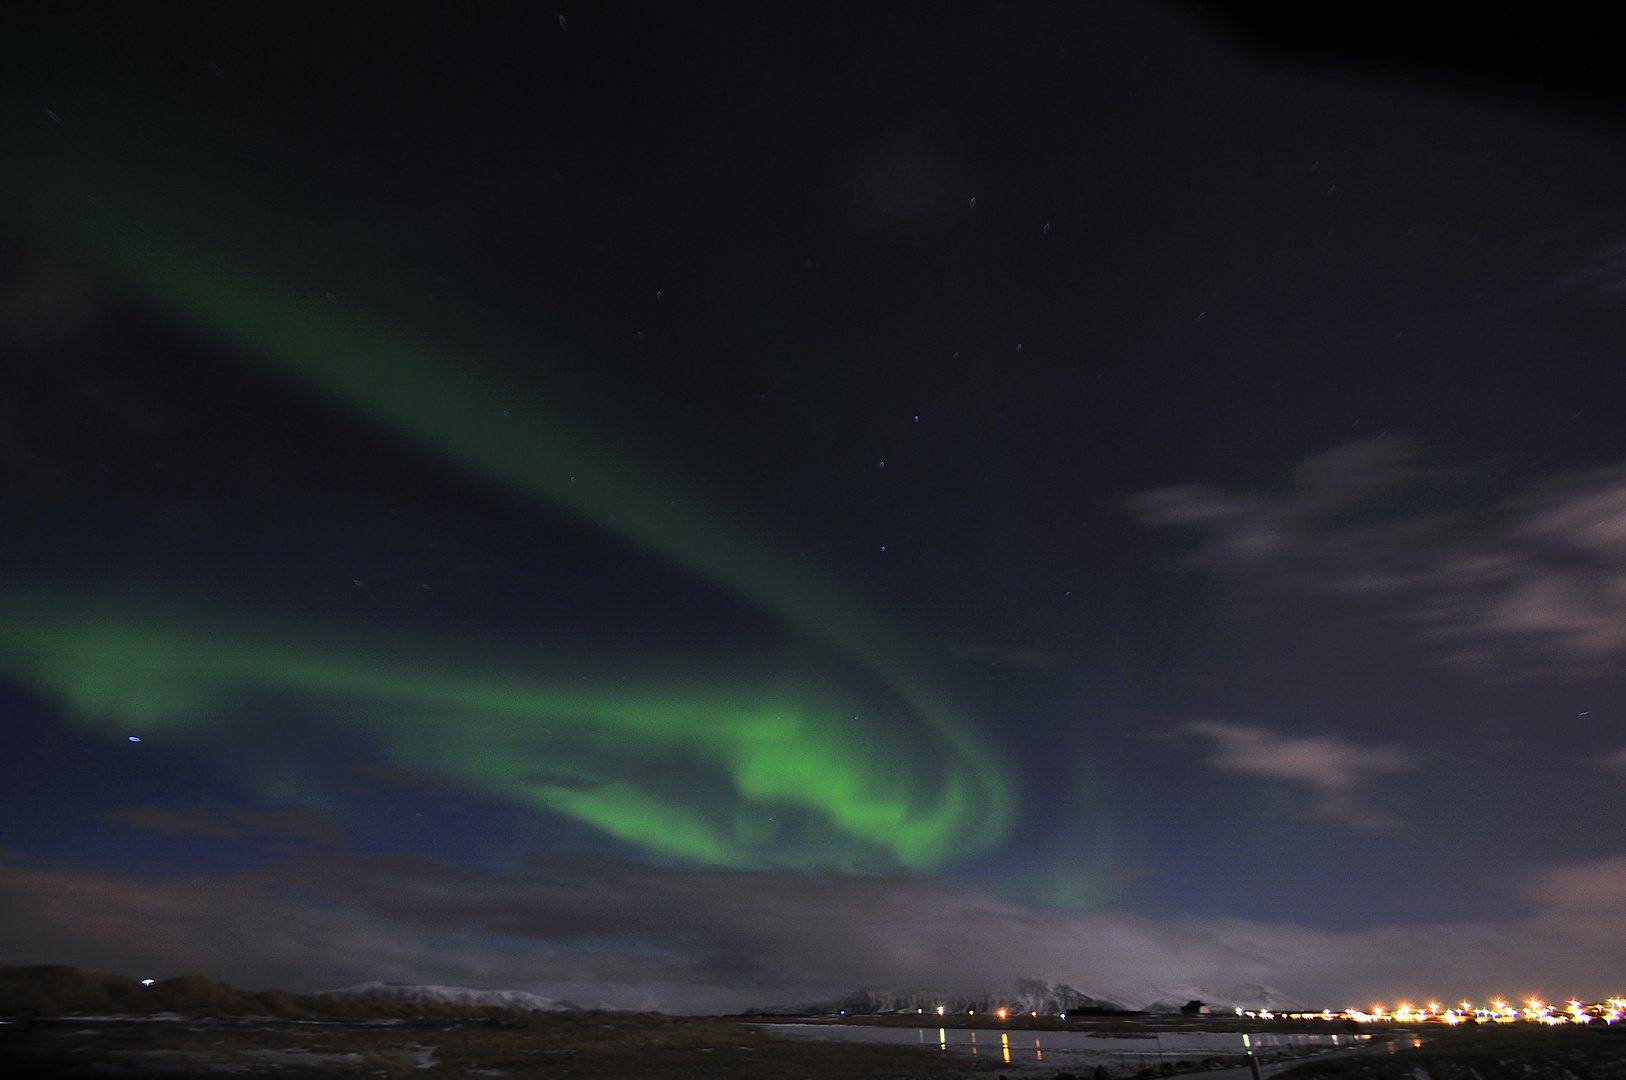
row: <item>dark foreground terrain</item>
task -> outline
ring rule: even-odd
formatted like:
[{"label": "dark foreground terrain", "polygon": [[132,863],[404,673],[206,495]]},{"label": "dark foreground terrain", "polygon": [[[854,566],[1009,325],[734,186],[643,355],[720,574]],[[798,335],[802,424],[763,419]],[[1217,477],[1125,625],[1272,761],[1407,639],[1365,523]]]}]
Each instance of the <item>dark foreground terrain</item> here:
[{"label": "dark foreground terrain", "polygon": [[1626,1029],[1618,1024],[1611,1029],[1600,1023],[1583,1027],[1567,1026],[1554,1029],[1528,1023],[1435,1030],[1435,1025],[1424,1025],[1417,1040],[1400,1038],[1389,1044],[1396,1049],[1376,1048],[1370,1053],[1341,1057],[1330,1055],[1312,1059],[1292,1071],[1293,1080],[1626,1080]]},{"label": "dark foreground terrain", "polygon": [[[239,991],[194,975],[144,987],[132,980],[62,968],[0,968],[0,1074],[5,1080],[54,1077],[196,1078],[213,1076],[306,1078],[509,1077],[675,1080],[679,1078],[759,1078],[763,1080],[811,1080],[1018,1076],[1054,1080],[1058,1073],[912,1046],[788,1039],[768,1034],[745,1018],[682,1018],[650,1013],[544,1012]],[[1521,1024],[1486,1028],[1379,1030],[1361,1051],[1263,1058],[1266,1079],[1286,1073],[1299,1080],[1626,1080],[1626,1028],[1542,1028]],[[1088,1072],[1077,1080],[1103,1080],[1199,1073],[1209,1080],[1247,1080],[1250,1072],[1231,1061],[1169,1062],[1163,1070]],[[1081,1022],[1088,1029],[1121,1031],[1235,1024],[1229,1016],[1198,1020],[1145,1017]],[[1301,1021],[1270,1030],[1314,1030]],[[880,1024],[908,1023],[908,1018],[874,1018]]]},{"label": "dark foreground terrain", "polygon": [[164,1021],[91,1022],[56,1019],[29,1031],[25,1048],[0,1051],[0,1075],[17,1078],[71,1076],[189,1077],[206,1076],[331,1078],[542,1077],[650,1078],[759,1077],[768,1080],[824,1080],[828,1078],[952,1077],[978,1071],[971,1063],[909,1047],[794,1041],[765,1036],[739,1021],[586,1011],[507,1018],[360,1023],[194,1018]]}]

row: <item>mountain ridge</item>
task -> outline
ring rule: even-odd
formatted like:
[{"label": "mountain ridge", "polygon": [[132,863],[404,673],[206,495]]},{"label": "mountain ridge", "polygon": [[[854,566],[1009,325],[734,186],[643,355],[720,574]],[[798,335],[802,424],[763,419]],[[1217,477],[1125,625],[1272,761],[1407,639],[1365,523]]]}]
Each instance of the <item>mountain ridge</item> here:
[{"label": "mountain ridge", "polygon": [[322,992],[326,995],[349,1000],[387,999],[415,1004],[429,1002],[458,1005],[520,1009],[532,1011],[549,1010],[571,1010],[579,1008],[574,1002],[553,999],[518,990],[487,990],[439,985],[370,981]]}]

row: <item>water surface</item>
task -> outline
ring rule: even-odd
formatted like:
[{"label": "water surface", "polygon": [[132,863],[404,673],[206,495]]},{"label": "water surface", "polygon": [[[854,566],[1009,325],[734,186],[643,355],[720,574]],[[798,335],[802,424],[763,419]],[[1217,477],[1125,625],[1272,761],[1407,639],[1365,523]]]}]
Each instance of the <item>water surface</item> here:
[{"label": "water surface", "polygon": [[1371,1038],[1366,1034],[1254,1033],[1191,1031],[1143,1032],[1048,1031],[780,1023],[761,1025],[765,1031],[785,1036],[825,1040],[910,1043],[979,1056],[992,1056],[1005,1063],[1054,1065],[1066,1062],[1089,1066],[1134,1067],[1215,1058],[1241,1058],[1251,1049],[1332,1048],[1356,1045]]}]

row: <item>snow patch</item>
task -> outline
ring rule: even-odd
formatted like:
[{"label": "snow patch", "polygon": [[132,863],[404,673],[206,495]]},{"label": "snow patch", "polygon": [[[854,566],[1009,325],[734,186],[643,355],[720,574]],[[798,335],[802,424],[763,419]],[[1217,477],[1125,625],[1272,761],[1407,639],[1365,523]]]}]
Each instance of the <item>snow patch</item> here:
[{"label": "snow patch", "polygon": [[938,988],[866,987],[839,999],[757,1011],[805,1015],[870,1014],[908,1012],[935,1014],[940,1006],[946,1014],[993,1013],[1002,1008],[1013,1014],[1037,1012],[1041,1016],[1075,1013],[1132,1011],[1132,1007],[1120,1001],[1086,993],[1066,984],[1019,978],[1010,984],[967,990],[950,991]]},{"label": "snow patch", "polygon": [[458,1005],[495,1007],[531,1010],[549,1010],[568,1007],[568,1003],[557,1003],[552,999],[517,990],[482,990],[470,988],[372,981],[323,992],[336,997],[357,1000],[383,998],[412,1003],[434,1002]]},{"label": "snow patch", "polygon": [[1243,984],[1226,987],[1213,987],[1205,988],[1189,985],[1157,984],[1152,989],[1159,996],[1142,1007],[1143,1011],[1154,1013],[1178,1013],[1188,1003],[1195,1000],[1207,1005],[1213,1012],[1227,1012],[1238,1008],[1256,1011],[1269,1010],[1274,1012],[1303,1010],[1305,1006],[1282,992],[1263,984]]}]

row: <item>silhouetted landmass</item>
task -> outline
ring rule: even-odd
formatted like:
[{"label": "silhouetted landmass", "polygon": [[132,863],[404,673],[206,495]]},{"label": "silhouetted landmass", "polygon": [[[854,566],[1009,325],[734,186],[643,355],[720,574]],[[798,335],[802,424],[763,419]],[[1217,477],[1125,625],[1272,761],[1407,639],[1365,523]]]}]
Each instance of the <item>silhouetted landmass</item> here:
[{"label": "silhouetted landmass", "polygon": [[280,990],[245,991],[193,974],[166,979],[147,986],[127,976],[85,971],[69,966],[0,966],[0,1015],[27,1009],[42,1017],[69,1014],[145,1014],[172,1013],[223,1017],[268,1016],[286,1020],[318,1019],[355,1021],[428,1017],[473,1018],[506,1015],[515,1010],[500,1007],[456,1005],[439,1002],[404,1002],[385,997],[355,999],[326,995],[291,994]]},{"label": "silhouetted landmass", "polygon": [[1035,1013],[1041,1016],[1122,1014],[1134,1011],[1131,1007],[1117,1001],[1088,994],[1068,985],[1029,979],[1019,979],[1008,985],[972,991],[949,991],[907,987],[866,987],[838,999],[791,1008],[758,1010],[763,1016],[775,1012],[808,1015],[862,1015],[921,1012],[935,1014],[939,1005],[949,1014],[964,1015],[970,1012],[986,1016],[1003,1007],[1011,1015]]},{"label": "silhouetted landmass", "polygon": [[377,998],[361,1000],[273,991],[247,992],[193,974],[146,986],[126,977],[59,967],[0,967],[0,1076],[7,1080],[120,1076],[154,1080],[207,1077],[387,1080],[443,1076],[589,1077],[604,1080],[753,1077],[765,1080],[877,1080],[900,1077],[936,1080],[990,1071],[993,1066],[912,1047],[783,1039],[739,1019],[671,1017],[656,1013],[620,1013],[596,1010],[540,1011]]}]

